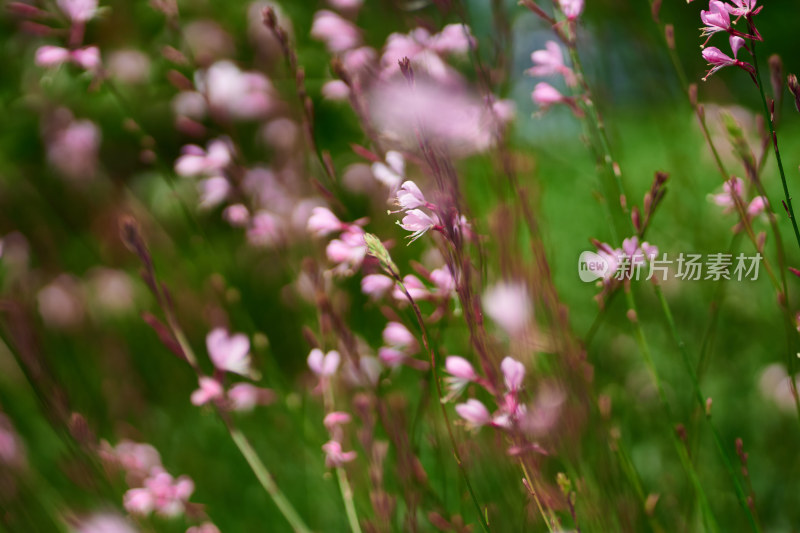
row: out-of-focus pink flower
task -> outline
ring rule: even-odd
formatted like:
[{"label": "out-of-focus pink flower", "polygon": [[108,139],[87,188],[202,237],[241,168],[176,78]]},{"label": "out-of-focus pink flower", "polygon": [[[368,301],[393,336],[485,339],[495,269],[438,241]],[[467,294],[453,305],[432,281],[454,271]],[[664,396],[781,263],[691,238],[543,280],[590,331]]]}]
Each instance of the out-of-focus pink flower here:
[{"label": "out-of-focus pink flower", "polygon": [[215,328],[206,336],[206,344],[210,359],[216,368],[223,371],[230,372],[245,376],[249,375],[251,371],[250,365],[251,361],[249,353],[250,349],[250,343],[248,337],[242,333],[231,335],[223,328]]},{"label": "out-of-focus pink flower", "polygon": [[219,60],[234,56],[236,52],[236,45],[232,36],[219,22],[209,19],[193,19],[187,23],[183,23],[181,33],[184,41],[195,63],[201,65],[207,65]]},{"label": "out-of-focus pink flower", "polygon": [[61,329],[66,329],[75,327],[83,321],[85,314],[84,302],[80,287],[75,279],[70,276],[62,274],[40,290],[37,295],[38,310],[45,324],[49,327]]},{"label": "out-of-focus pink flower", "polygon": [[559,7],[568,20],[574,21],[580,16],[583,11],[584,7],[584,0],[558,0]]},{"label": "out-of-focus pink flower", "polygon": [[209,209],[220,205],[227,197],[231,191],[231,187],[227,179],[221,176],[215,176],[201,180],[198,184],[198,188],[200,192],[200,202],[199,207],[202,209]]},{"label": "out-of-focus pink flower", "polygon": [[334,427],[345,424],[349,423],[351,420],[351,415],[348,413],[339,411],[335,411],[327,414],[324,418],[323,423],[330,432]]},{"label": "out-of-focus pink flower", "polygon": [[521,388],[525,374],[525,366],[520,362],[510,357],[505,357],[501,363],[501,368],[504,378],[505,385],[510,392],[515,392]]},{"label": "out-of-focus pink flower", "polygon": [[250,225],[247,230],[247,237],[249,242],[254,246],[269,247],[273,246],[280,242],[281,238],[281,229],[279,219],[267,211],[262,210],[255,213],[250,220]]},{"label": "out-of-focus pink flower", "polygon": [[114,448],[114,456],[124,470],[130,474],[148,474],[153,468],[161,466],[161,458],[159,453],[152,445],[144,443],[139,443],[128,440],[121,440]]},{"label": "out-of-focus pink flower", "polygon": [[540,82],[535,86],[531,96],[533,101],[533,102],[545,109],[555,104],[565,102],[567,98],[551,85],[545,82]]},{"label": "out-of-focus pink flower", "polygon": [[756,196],[750,203],[747,208],[747,212],[750,217],[754,217],[765,211],[768,204],[765,197],[761,196]]},{"label": "out-of-focus pink flower", "polygon": [[259,405],[266,405],[270,403],[274,400],[275,395],[273,391],[269,389],[258,387],[248,383],[236,383],[227,391],[227,396],[231,403],[231,408],[236,411],[250,411]]},{"label": "out-of-focus pink flower", "polygon": [[492,110],[498,121],[502,124],[507,124],[514,120],[516,113],[516,105],[513,100],[505,99],[493,99],[491,104]]},{"label": "out-of-focus pink flower", "polygon": [[530,409],[526,409],[520,416],[520,426],[525,432],[534,436],[546,435],[551,432],[554,426],[558,422],[563,405],[566,399],[566,395],[561,387],[554,383],[543,382],[539,387],[535,400]]},{"label": "out-of-focus pink flower", "polygon": [[125,518],[116,514],[104,512],[100,512],[81,518],[71,531],[73,533],[137,533],[137,529]]},{"label": "out-of-focus pink flower", "polygon": [[151,66],[149,56],[143,52],[133,48],[114,51],[108,55],[108,71],[111,76],[124,83],[135,84],[146,82],[149,76]]},{"label": "out-of-focus pink flower", "polygon": [[71,60],[71,54],[69,50],[58,46],[45,45],[38,48],[35,54],[35,64],[42,67],[55,67]]},{"label": "out-of-focus pink flower", "polygon": [[99,48],[96,46],[89,46],[71,51],[72,60],[81,67],[87,70],[96,70],[100,68],[101,64],[101,57]]},{"label": "out-of-focus pink flower", "polygon": [[174,517],[183,514],[185,505],[195,488],[192,480],[187,476],[174,477],[162,469],[156,468],[144,482],[144,490],[148,491],[152,500],[152,508],[159,514],[165,517]]},{"label": "out-of-focus pink flower", "polygon": [[249,212],[246,206],[242,204],[234,204],[225,208],[222,214],[223,219],[233,226],[236,227],[244,227],[248,224],[250,217]]},{"label": "out-of-focus pink flower", "polygon": [[416,350],[417,346],[416,337],[402,324],[398,322],[389,322],[383,331],[382,336],[385,343],[392,347],[412,351]]},{"label": "out-of-focus pink flower", "polygon": [[92,19],[96,15],[98,6],[97,0],[57,0],[58,6],[64,14],[68,16],[73,22],[80,23],[84,23]]},{"label": "out-of-focus pink flower", "polygon": [[154,509],[155,505],[154,503],[155,499],[152,493],[147,488],[134,488],[127,491],[123,496],[123,505],[126,511],[134,515],[148,516]]},{"label": "out-of-focus pink flower", "polygon": [[[403,285],[413,300],[418,301],[427,299],[431,297],[431,294],[427,287],[415,275],[410,274],[403,277]],[[401,302],[406,302],[407,298],[404,292],[396,284],[392,294],[395,299]]]},{"label": "out-of-focus pink flower", "polygon": [[186,533],[220,533],[219,529],[216,525],[211,522],[204,522],[202,524],[188,528]]},{"label": "out-of-focus pink flower", "polygon": [[374,299],[378,299],[387,293],[394,285],[394,280],[382,274],[371,274],[364,277],[361,282],[361,288],[363,293],[368,295]]},{"label": "out-of-focus pink flower", "polygon": [[216,139],[209,142],[206,150],[196,145],[187,145],[182,148],[182,155],[176,160],[175,167],[175,171],[178,175],[186,177],[200,175],[211,175],[219,173],[229,165],[232,159],[231,149],[228,140],[224,139]]},{"label": "out-of-focus pink flower", "polygon": [[431,37],[428,42],[429,46],[438,53],[443,54],[465,54],[469,51],[470,47],[474,45],[475,41],[468,26],[461,24],[448,24],[439,33]]},{"label": "out-of-focus pink flower", "polygon": [[327,354],[323,353],[322,350],[316,348],[311,350],[307,359],[308,366],[318,377],[329,377],[335,374],[339,366],[341,359],[340,354],[334,350],[327,352]]},{"label": "out-of-focus pink flower", "polygon": [[58,129],[48,141],[47,152],[48,161],[63,175],[77,182],[85,182],[95,176],[101,137],[100,129],[93,123],[87,120],[72,120],[64,127]]},{"label": "out-of-focus pink flower", "polygon": [[173,99],[171,103],[172,110],[176,115],[188,117],[195,120],[202,120],[206,115],[208,110],[205,97],[198,92],[192,91],[185,91],[177,94]]},{"label": "out-of-focus pink flower", "polygon": [[213,401],[221,400],[224,396],[224,390],[222,384],[214,378],[203,376],[199,377],[199,388],[192,392],[190,399],[192,404],[197,406],[201,406]]},{"label": "out-of-focus pink flower", "polygon": [[205,71],[199,71],[195,76],[195,84],[200,92],[206,94],[212,113],[222,117],[243,120],[252,120],[264,118],[272,106],[273,87],[264,75],[256,72],[242,72],[232,61],[224,60],[215,63]]},{"label": "out-of-focus pink flower", "polygon": [[322,86],[321,91],[323,97],[328,100],[335,101],[346,101],[350,96],[350,88],[343,80],[332,80],[327,82]]},{"label": "out-of-focus pink flower", "polygon": [[532,76],[539,76],[562,75],[567,85],[572,87],[576,85],[577,81],[575,76],[571,69],[564,64],[563,52],[560,46],[557,42],[551,40],[546,42],[546,49],[534,51],[531,56],[534,66],[527,70],[526,73]]},{"label": "out-of-focus pink flower", "polygon": [[397,193],[397,202],[402,210],[408,210],[420,207],[427,207],[428,203],[420,189],[414,182],[409,180],[403,183]]},{"label": "out-of-focus pink flower", "polygon": [[736,205],[736,198],[739,198],[741,202],[743,188],[744,184],[742,178],[732,178],[724,183],[722,192],[714,195],[710,195],[709,199],[716,205],[724,208],[723,212],[728,213],[734,210]]},{"label": "out-of-focus pink flower", "polygon": [[363,74],[369,71],[375,63],[377,58],[377,53],[372,47],[363,46],[352,50],[348,50],[342,57],[342,64],[346,72],[352,77],[358,79]]},{"label": "out-of-focus pink flower", "polygon": [[372,165],[372,172],[376,179],[382,183],[392,191],[398,190],[405,177],[405,161],[403,156],[400,152],[394,151],[390,151],[386,153],[386,163],[377,162]]},{"label": "out-of-focus pink flower", "polygon": [[434,283],[439,292],[439,296],[442,297],[449,298],[455,290],[456,286],[455,281],[448,267],[445,266],[434,270],[430,273],[430,281]]},{"label": "out-of-focus pink flower", "polygon": [[445,371],[450,374],[445,380],[449,392],[443,400],[443,402],[448,402],[458,397],[469,384],[478,380],[479,378],[471,364],[465,358],[454,355],[446,357],[445,364]]},{"label": "out-of-focus pink flower", "polygon": [[352,272],[360,266],[366,256],[367,250],[366,244],[364,240],[364,231],[356,226],[350,226],[341,234],[339,239],[335,239],[330,242],[326,248],[326,254],[329,260],[337,264],[337,272],[344,273]]},{"label": "out-of-focus pink flower", "polygon": [[438,218],[434,215],[429,215],[419,209],[412,209],[407,212],[399,225],[407,231],[413,232],[408,237],[412,243],[428,231],[439,226]]},{"label": "out-of-focus pink flower", "polygon": [[313,38],[324,42],[329,50],[334,53],[340,53],[358,46],[361,44],[361,36],[359,30],[354,24],[331,11],[327,10],[322,10],[315,13],[310,34]]},{"label": "out-of-focus pink flower", "polygon": [[491,415],[483,403],[476,399],[470,399],[465,403],[457,404],[455,407],[456,413],[471,426],[476,428],[491,423],[492,419]]},{"label": "out-of-focus pink flower", "polygon": [[345,463],[353,461],[357,456],[355,451],[344,452],[340,443],[334,440],[331,440],[324,444],[322,448],[326,455],[326,467],[342,467]]},{"label": "out-of-focus pink flower", "polygon": [[386,366],[393,368],[402,365],[407,360],[409,356],[407,352],[401,349],[383,346],[378,349],[378,357]]},{"label": "out-of-focus pink flower", "polygon": [[17,465],[21,463],[23,456],[21,444],[18,436],[9,418],[0,412],[0,467],[4,467],[12,465]]},{"label": "out-of-focus pink flower", "polygon": [[486,314],[506,331],[509,335],[514,336],[523,332],[531,320],[531,304],[527,289],[524,285],[517,283],[499,283],[486,290],[483,296],[483,306]]},{"label": "out-of-focus pink flower", "polygon": [[323,237],[332,233],[340,231],[346,227],[336,216],[331,210],[326,207],[322,207],[318,206],[313,208],[307,223],[307,228],[310,233],[317,237]]}]

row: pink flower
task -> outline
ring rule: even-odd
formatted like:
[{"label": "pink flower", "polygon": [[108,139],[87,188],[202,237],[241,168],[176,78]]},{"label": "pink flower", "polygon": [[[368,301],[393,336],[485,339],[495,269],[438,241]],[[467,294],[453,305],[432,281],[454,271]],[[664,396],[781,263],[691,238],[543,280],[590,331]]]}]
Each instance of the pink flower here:
[{"label": "pink flower", "polygon": [[531,305],[527,289],[524,285],[517,283],[503,283],[492,286],[483,295],[483,306],[486,314],[510,335],[514,336],[523,332],[531,320]]},{"label": "pink flower", "polygon": [[331,210],[325,207],[314,207],[307,223],[307,228],[310,233],[317,237],[322,237],[334,232],[340,231],[346,227],[336,216]]},{"label": "pink flower", "polygon": [[161,466],[161,460],[159,452],[151,445],[144,443],[138,443],[127,440],[122,440],[114,447],[114,455],[116,459],[125,471],[132,474],[147,474],[155,467]]},{"label": "pink flower", "polygon": [[547,76],[559,74],[564,76],[566,83],[571,87],[576,85],[577,81],[574,74],[571,69],[564,64],[563,54],[560,45],[552,40],[546,42],[546,49],[534,51],[531,56],[534,66],[527,70],[526,73],[532,76]]},{"label": "pink flower", "polygon": [[730,14],[725,4],[718,0],[711,0],[708,11],[702,10],[700,16],[701,20],[705,26],[702,30],[701,36],[708,36],[706,44],[713,34],[721,31],[728,32],[732,29],[730,18]]},{"label": "pink flower", "polygon": [[99,48],[96,46],[88,46],[80,49],[73,50],[71,54],[73,61],[78,65],[86,70],[97,70],[101,65],[101,57]]},{"label": "pink flower", "polygon": [[730,14],[738,17],[758,14],[763,6],[755,8],[756,0],[730,0],[734,5],[725,4],[725,6]]},{"label": "pink flower", "polygon": [[35,54],[35,64],[42,67],[55,67],[71,60],[71,55],[70,51],[64,48],[56,46],[45,45],[38,48]]},{"label": "pink flower", "polygon": [[127,491],[123,496],[123,506],[128,512],[134,515],[138,515],[147,516],[154,510],[154,498],[151,492],[145,488],[135,488]]},{"label": "pink flower", "polygon": [[[403,285],[413,300],[418,301],[428,299],[431,295],[428,289],[416,276],[410,274],[403,277]],[[392,294],[395,299],[402,302],[408,301],[405,293],[401,290],[399,286],[395,286]]]},{"label": "pink flower", "polygon": [[476,428],[491,423],[492,419],[491,415],[487,409],[479,400],[473,399],[469,399],[466,403],[458,404],[455,407],[456,413],[467,422],[469,426]]},{"label": "pink flower", "polygon": [[458,54],[462,55],[467,53],[470,47],[474,45],[475,40],[471,33],[470,28],[462,24],[448,24],[440,32],[429,39],[428,43],[431,48],[440,54]]},{"label": "pink flower", "polygon": [[218,381],[216,379],[205,376],[201,376],[199,379],[199,388],[192,393],[190,399],[192,404],[199,406],[204,405],[207,403],[221,399],[224,397],[224,390],[222,384]]},{"label": "pink flower", "polygon": [[379,347],[378,353],[378,357],[386,366],[393,368],[403,364],[409,357],[407,353],[403,350],[392,347],[384,347]]},{"label": "pink flower", "polygon": [[234,204],[229,206],[223,211],[222,216],[231,226],[238,227],[244,227],[248,224],[250,217],[249,211],[245,205],[241,204]]},{"label": "pink flower", "polygon": [[231,408],[236,411],[249,411],[259,405],[266,405],[270,403],[274,400],[274,392],[269,389],[258,387],[248,383],[236,383],[228,391],[227,396],[231,403]]},{"label": "pink flower", "polygon": [[231,190],[231,186],[227,179],[221,176],[215,176],[201,180],[198,184],[200,193],[200,200],[199,207],[202,209],[209,209],[215,207],[224,202]]},{"label": "pink flower", "polygon": [[73,533],[137,533],[137,531],[129,521],[121,516],[107,512],[100,512],[80,519],[74,529],[69,530]]},{"label": "pink flower", "polygon": [[149,491],[151,497],[154,510],[159,514],[165,517],[174,517],[183,514],[186,503],[194,490],[194,482],[187,476],[181,476],[176,479],[171,475],[162,469],[156,468],[149,478],[144,481],[144,488]]},{"label": "pink flower", "polygon": [[533,102],[545,109],[555,104],[564,102],[567,98],[551,85],[545,82],[540,82],[535,86],[531,96],[533,101]]},{"label": "pink flower", "polygon": [[452,375],[445,378],[446,383],[449,391],[447,395],[442,401],[448,402],[458,397],[469,384],[478,380],[478,376],[470,363],[462,357],[453,355],[446,358],[445,363],[445,371]]},{"label": "pink flower", "polygon": [[405,181],[401,186],[397,193],[397,202],[402,210],[407,210],[429,206],[423,194],[416,184],[412,181]]},{"label": "pink flower", "polygon": [[429,215],[419,209],[413,209],[408,211],[399,225],[404,229],[413,233],[408,236],[411,242],[415,241],[431,229],[435,228],[439,225],[438,218],[434,215]]},{"label": "pink flower", "polygon": [[329,377],[335,374],[339,366],[341,358],[338,351],[330,351],[326,354],[322,352],[322,350],[314,348],[316,349],[312,349],[307,359],[308,366],[316,375],[323,378],[325,377]]},{"label": "pink flower", "polygon": [[747,208],[747,213],[751,218],[756,216],[765,211],[767,204],[766,198],[762,196],[756,196],[750,203]]},{"label": "pink flower", "polygon": [[71,120],[67,125],[57,130],[48,141],[47,152],[48,162],[54,166],[58,172],[76,182],[84,182],[96,175],[96,170],[101,140],[101,131],[95,124],[87,120]]},{"label": "pink flower", "polygon": [[394,280],[382,274],[371,274],[364,277],[361,282],[361,288],[363,293],[368,295],[374,299],[378,299],[387,293],[394,286]]},{"label": "pink flower", "polygon": [[729,41],[734,57],[732,58],[723,53],[717,47],[711,47],[705,48],[702,52],[702,56],[712,67],[703,79],[704,82],[714,73],[724,67],[729,66],[737,66],[751,73],[755,73],[753,67],[747,63],[741,61],[736,58],[739,50],[745,43],[744,39],[738,36],[730,35]]},{"label": "pink flower", "polygon": [[436,287],[439,292],[438,296],[445,298],[449,298],[455,290],[455,281],[448,267],[444,267],[433,270],[430,274],[430,280]]},{"label": "pink flower", "polygon": [[350,273],[359,267],[366,256],[367,250],[366,244],[364,240],[364,231],[356,226],[350,226],[341,234],[339,239],[332,240],[326,247],[326,255],[330,261],[338,264],[337,268],[337,272],[344,273]]},{"label": "pink flower", "polygon": [[584,0],[558,0],[558,3],[561,10],[567,18],[568,20],[573,21],[579,17],[583,11],[584,7]]},{"label": "pink flower", "polygon": [[709,197],[712,202],[717,205],[724,208],[723,212],[728,213],[734,210],[736,205],[736,198],[742,199],[743,180],[740,178],[732,178],[724,183],[722,192],[715,195],[710,195]]},{"label": "pink flower", "polygon": [[96,15],[98,6],[97,0],[57,0],[58,6],[64,14],[68,16],[73,22],[84,23],[92,19]]},{"label": "pink flower", "polygon": [[335,101],[346,101],[350,96],[350,87],[343,80],[332,80],[327,82],[322,86],[321,91],[323,97],[328,100]]},{"label": "pink flower", "polygon": [[389,322],[383,331],[382,336],[385,343],[390,346],[402,349],[407,349],[416,348],[417,344],[416,337],[402,324],[398,322]]},{"label": "pink flower", "polygon": [[250,225],[247,230],[247,239],[253,246],[270,247],[280,242],[281,236],[280,224],[279,219],[267,211],[262,210],[255,213],[250,221]]},{"label": "pink flower", "polygon": [[187,145],[182,148],[182,155],[175,161],[175,171],[178,175],[186,177],[200,175],[213,175],[218,173],[225,169],[231,162],[232,156],[228,141],[223,139],[217,139],[212,141],[208,144],[207,151],[196,145]]},{"label": "pink flower", "polygon": [[252,372],[250,366],[251,362],[249,353],[250,349],[250,342],[246,335],[242,334],[238,334],[230,335],[224,328],[216,328],[207,335],[206,342],[209,356],[215,367],[220,370],[247,376]]},{"label": "pink flower", "polygon": [[343,11],[354,11],[359,9],[363,5],[363,0],[327,0],[329,5],[334,8]]},{"label": "pink flower", "polygon": [[323,423],[328,430],[330,431],[337,426],[349,423],[351,420],[351,416],[349,413],[338,411],[334,411],[327,414],[324,419]]},{"label": "pink flower", "polygon": [[205,95],[212,113],[224,119],[253,120],[264,118],[273,105],[273,88],[269,81],[263,74],[256,72],[243,72],[232,62],[228,60],[223,60],[212,64],[206,71],[198,71],[195,75],[195,84],[199,92]]},{"label": "pink flower", "polygon": [[404,180],[405,172],[405,162],[402,154],[395,151],[388,151],[386,155],[385,163],[373,163],[371,170],[376,179],[393,191],[397,189]]},{"label": "pink flower", "polygon": [[322,446],[322,448],[326,455],[326,467],[342,467],[345,463],[353,461],[357,456],[356,452],[354,451],[343,452],[341,444],[334,440],[330,440]]},{"label": "pink flower", "polygon": [[313,38],[324,42],[329,50],[334,53],[340,53],[358,46],[361,42],[361,37],[357,27],[347,20],[331,11],[326,10],[322,10],[315,13],[310,34]]},{"label": "pink flower", "polygon": [[505,385],[509,391],[514,392],[518,391],[521,387],[525,376],[525,368],[522,363],[510,357],[505,357],[501,363],[501,368],[504,378]]}]

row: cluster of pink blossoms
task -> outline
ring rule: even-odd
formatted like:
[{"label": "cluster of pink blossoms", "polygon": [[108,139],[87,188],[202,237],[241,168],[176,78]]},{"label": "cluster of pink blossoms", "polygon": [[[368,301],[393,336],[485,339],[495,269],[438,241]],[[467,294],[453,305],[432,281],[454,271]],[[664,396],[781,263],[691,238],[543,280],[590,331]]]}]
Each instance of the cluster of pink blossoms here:
[{"label": "cluster of pink blossoms", "polygon": [[240,382],[233,385],[226,391],[223,382],[224,373],[230,373],[252,378],[257,375],[251,366],[250,343],[246,335],[242,334],[231,335],[225,330],[221,328],[216,328],[207,335],[206,342],[209,357],[216,370],[215,375],[211,377],[200,375],[198,379],[200,387],[191,394],[191,402],[198,406],[213,402],[219,407],[239,411],[248,411],[259,405],[265,405],[272,402],[275,394],[270,389],[261,388],[246,382]]},{"label": "cluster of pink blossoms", "polygon": [[634,236],[623,240],[622,247],[614,249],[608,244],[597,241],[594,242],[598,255],[603,258],[608,266],[603,274],[602,284],[610,284],[615,279],[631,279],[630,273],[634,270],[642,267],[649,261],[655,260],[658,255],[658,248],[646,242],[640,242],[638,237]]},{"label": "cluster of pink blossoms", "polygon": [[753,219],[766,210],[767,206],[766,198],[762,196],[755,196],[748,202],[744,196],[744,181],[740,178],[734,177],[724,183],[722,191],[716,194],[709,195],[709,199],[716,205],[723,208],[723,213],[729,213],[737,210],[737,204],[741,206],[749,219]]},{"label": "cluster of pink blossoms", "polygon": [[[720,69],[727,66],[735,66],[747,71],[751,76],[756,73],[753,66],[738,59],[738,54],[741,48],[746,46],[746,40],[763,40],[752,22],[752,17],[760,12],[763,6],[755,7],[756,0],[733,0],[729,3],[718,0],[710,0],[709,9],[701,11],[701,20],[704,25],[700,36],[706,37],[703,47],[702,57],[710,64],[711,68],[703,79],[704,81]],[[725,33],[729,36],[729,43],[733,57],[729,56],[716,47],[705,47],[713,35],[720,32]],[[747,32],[738,31],[733,27],[741,18],[745,19],[749,27]],[[738,18],[731,22],[732,15]]]},{"label": "cluster of pink blossoms", "polygon": [[[526,406],[519,402],[518,394],[522,387],[525,375],[525,368],[522,363],[510,357],[505,357],[501,363],[501,368],[506,389],[503,400],[493,415],[480,400],[472,398],[455,406],[456,413],[472,428],[478,428],[485,425],[503,428],[509,428],[518,421],[519,417],[526,413]],[[448,401],[454,399],[471,383],[476,383],[491,392],[491,386],[484,378],[480,377],[469,362],[461,356],[448,356],[445,362],[445,368],[450,377],[446,378],[450,392],[444,400]]]}]

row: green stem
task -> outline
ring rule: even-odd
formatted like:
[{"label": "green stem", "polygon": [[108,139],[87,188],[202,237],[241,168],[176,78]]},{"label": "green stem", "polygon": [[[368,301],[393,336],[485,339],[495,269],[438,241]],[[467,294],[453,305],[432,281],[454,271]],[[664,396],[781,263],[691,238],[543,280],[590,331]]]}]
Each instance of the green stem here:
[{"label": "green stem", "polygon": [[311,533],[311,531],[307,526],[275,482],[269,471],[260,459],[250,443],[241,431],[231,425],[226,421],[229,432],[234,442],[246,460],[262,486],[270,496],[280,511],[296,533]]}]

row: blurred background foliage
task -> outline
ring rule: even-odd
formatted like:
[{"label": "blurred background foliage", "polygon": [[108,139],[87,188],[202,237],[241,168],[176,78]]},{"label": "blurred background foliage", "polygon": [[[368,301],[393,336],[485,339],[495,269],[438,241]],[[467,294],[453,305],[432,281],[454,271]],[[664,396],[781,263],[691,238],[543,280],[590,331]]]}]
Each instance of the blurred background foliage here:
[{"label": "blurred background foliage", "polygon": [[[138,275],[139,262],[119,240],[117,221],[122,212],[139,218],[160,276],[174,297],[180,320],[192,344],[201,352],[212,315],[224,312],[233,329],[269,339],[253,349],[265,385],[278,391],[280,401],[237,419],[292,502],[315,530],[343,531],[347,528],[334,477],[325,473],[320,445],[325,439],[320,402],[309,393],[303,325],[315,325],[315,310],[289,291],[303,256],[321,253],[309,242],[278,250],[254,249],[214,211],[197,211],[195,189],[172,173],[172,163],[188,140],[175,130],[169,103],[176,90],[165,79],[172,66],[160,54],[164,45],[183,49],[181,33],[145,1],[102,1],[103,15],[89,26],[87,40],[107,51],[134,47],[152,59],[147,84],[95,84],[90,76],[69,67],[47,72],[33,65],[33,53],[43,39],[20,31],[19,20],[5,12],[0,19],[0,232],[7,236],[0,268],[4,311],[0,357],[0,406],[24,442],[26,473],[14,479],[15,496],[0,513],[0,528],[12,531],[57,531],[65,515],[119,507],[125,482],[100,476],[98,462],[79,447],[37,388],[49,383],[63,394],[70,412],[81,413],[96,436],[113,443],[123,437],[154,444],[171,473],[191,475],[197,487],[193,497],[223,531],[289,531],[213,414],[188,403],[197,381],[184,364],[169,353],[139,315],[159,311]],[[639,202],[657,169],[670,173],[669,192],[647,239],[665,252],[724,253],[731,244],[735,215],[724,215],[705,198],[722,185],[646,1],[589,0],[580,31],[581,54],[607,122],[632,201]],[[785,362],[786,338],[774,294],[764,275],[756,283],[672,282],[663,286],[692,357],[708,342],[710,361],[702,382],[729,452],[738,436],[745,442],[759,517],[766,531],[796,531],[800,518],[797,414],[782,410],[759,389],[759,376],[769,364]],[[579,283],[574,264],[591,239],[610,240],[598,194],[595,163],[582,142],[580,125],[565,108],[537,117],[529,95],[535,83],[524,75],[531,53],[551,37],[547,26],[510,0],[503,5],[512,36],[504,95],[518,103],[511,145],[543,226],[554,277],[577,335],[584,336],[598,315],[595,285]],[[699,531],[703,526],[671,516],[677,511],[688,517],[695,504],[659,419],[653,390],[632,337],[622,300],[611,303],[586,357],[594,367],[595,389],[613,402],[611,423],[627,446],[646,492],[661,495],[654,513],[662,523]],[[651,291],[637,288],[644,327],[676,418],[692,429],[690,445],[723,531],[744,531],[744,518],[705,428],[698,424],[689,384]],[[321,83],[330,77],[329,55],[309,34],[312,17],[322,1],[283,2],[316,111],[316,136],[339,168],[360,160],[349,145],[367,143],[350,108],[320,98]],[[667,0],[660,10],[660,20],[674,24],[677,54],[703,102],[741,106],[738,117],[759,111],[758,94],[743,72],[728,68],[705,83],[697,29],[702,3]],[[85,184],[66,183],[47,163],[43,117],[58,106],[99,124],[102,134],[99,177]],[[86,290],[100,268],[122,269],[134,281],[129,305],[114,311],[88,297],[77,321],[65,328],[48,327],[37,311],[37,291],[62,274]],[[470,465],[480,499],[488,503],[496,531],[545,530],[526,510],[529,502],[512,467],[484,450]],[[441,10],[426,1],[368,0],[357,18],[367,43],[379,49],[390,32],[405,32],[421,22],[435,28],[461,19],[457,7]],[[448,451],[438,446],[437,414],[428,414],[412,438],[439,498],[470,521],[475,519]],[[181,1],[181,21],[216,20],[229,37],[233,59],[251,69],[259,64],[247,39],[247,2]],[[769,54],[780,54],[787,72],[798,72],[796,1],[773,0],[759,16],[761,65]],[[461,184],[479,229],[486,230],[495,205],[508,194],[498,182],[489,156],[476,155],[460,163]],[[492,64],[500,42],[489,1],[469,0],[463,14],[478,39],[482,61]],[[370,341],[378,343],[383,320],[358,289],[357,279],[340,282],[350,300],[347,321]],[[795,190],[800,159],[800,119],[788,97],[780,110],[782,151]],[[401,231],[366,198],[351,193],[345,198],[352,217],[369,216],[373,233],[401,240]],[[590,449],[575,468],[594,480],[594,489],[612,491],[624,484],[617,468],[594,464]],[[429,384],[405,368],[393,387],[408,392],[400,401],[412,414],[417,403],[431,401]],[[270,152],[256,142],[253,124],[234,125],[247,162],[270,164]],[[16,362],[26,351],[40,362],[48,379],[37,381]],[[184,531],[187,523],[154,519],[139,525],[153,531]],[[765,170],[765,186],[777,202],[780,184],[771,156]],[[417,244],[392,250],[404,271],[423,247]],[[140,160],[141,132],[154,137],[155,164]],[[456,329],[441,342],[451,354],[469,349]],[[486,450],[498,445],[484,431],[466,446]],[[271,79],[287,101],[292,101],[293,80]],[[797,250],[789,246],[789,226],[783,223],[789,265],[800,265]],[[709,334],[712,302],[721,302],[716,328]],[[612,527],[639,532],[649,527],[644,521]],[[487,235],[487,256],[493,257],[496,235]],[[357,506],[367,508],[369,495],[356,493]],[[389,465],[387,485],[401,483]],[[141,127],[140,132],[126,125],[132,116]],[[745,239],[735,249],[752,252]]]}]

